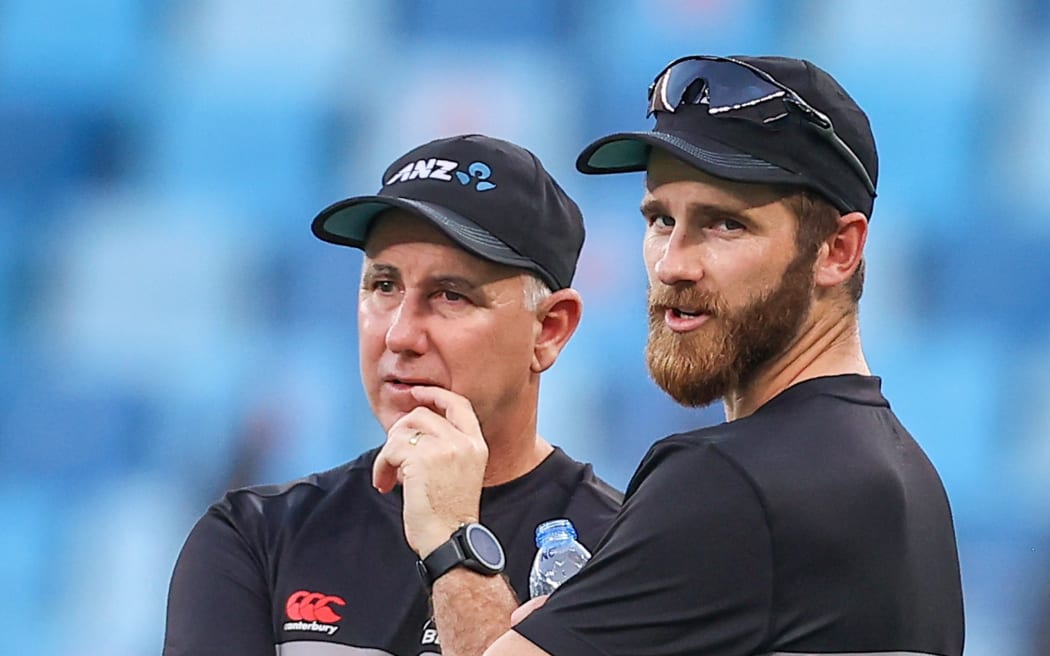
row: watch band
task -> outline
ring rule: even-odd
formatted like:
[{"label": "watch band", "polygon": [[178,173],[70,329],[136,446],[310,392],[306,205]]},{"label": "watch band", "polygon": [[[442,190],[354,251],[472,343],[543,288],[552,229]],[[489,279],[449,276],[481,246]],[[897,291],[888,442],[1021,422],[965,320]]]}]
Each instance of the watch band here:
[{"label": "watch band", "polygon": [[421,576],[428,589],[432,588],[434,581],[452,569],[464,563],[467,558],[457,538],[458,530],[450,539],[441,545],[425,558],[416,562]]},{"label": "watch band", "polygon": [[[421,560],[417,560],[417,567],[421,577],[428,589],[432,588],[434,581],[455,567],[464,566],[479,573],[490,576],[498,574],[503,571],[505,560],[502,548],[494,534],[480,523],[463,524],[451,535],[449,539]],[[470,541],[481,538],[481,549]]]}]

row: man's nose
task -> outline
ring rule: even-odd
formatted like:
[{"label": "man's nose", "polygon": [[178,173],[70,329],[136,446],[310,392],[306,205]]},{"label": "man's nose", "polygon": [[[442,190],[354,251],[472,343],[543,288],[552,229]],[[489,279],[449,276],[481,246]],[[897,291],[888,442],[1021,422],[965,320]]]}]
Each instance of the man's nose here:
[{"label": "man's nose", "polygon": [[665,285],[672,286],[685,282],[695,283],[704,277],[704,269],[698,244],[689,242],[682,235],[674,235],[665,244],[654,266],[656,278]]},{"label": "man's nose", "polygon": [[398,353],[408,352],[417,354],[421,354],[426,351],[428,343],[424,313],[406,296],[391,316],[391,321],[386,334],[386,346],[391,352]]}]

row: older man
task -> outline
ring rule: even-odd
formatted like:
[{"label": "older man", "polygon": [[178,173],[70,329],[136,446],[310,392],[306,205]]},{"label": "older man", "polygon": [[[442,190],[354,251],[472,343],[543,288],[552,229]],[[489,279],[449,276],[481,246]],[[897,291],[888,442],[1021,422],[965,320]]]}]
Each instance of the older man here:
[{"label": "older man", "polygon": [[[231,491],[199,521],[184,545],[171,584],[164,654],[168,656],[216,654],[283,656],[414,654],[438,652],[447,633],[457,638],[462,626],[432,622],[429,588],[454,571],[494,580],[516,601],[526,600],[536,525],[552,518],[571,518],[586,545],[595,546],[619,506],[623,496],[536,433],[540,375],[553,365],[579,323],[583,304],[571,284],[584,236],[581,212],[532,153],[511,143],[475,134],[432,141],[408,152],[387,169],[379,194],[341,200],[318,214],[312,227],[322,240],[364,249],[358,316],[362,381],[373,411],[388,437],[382,455],[377,447],[344,465],[290,483]],[[409,548],[403,526],[423,497],[440,496],[452,488],[469,511],[457,514],[440,541],[421,559]],[[493,630],[509,628],[509,614],[494,617]]]}]

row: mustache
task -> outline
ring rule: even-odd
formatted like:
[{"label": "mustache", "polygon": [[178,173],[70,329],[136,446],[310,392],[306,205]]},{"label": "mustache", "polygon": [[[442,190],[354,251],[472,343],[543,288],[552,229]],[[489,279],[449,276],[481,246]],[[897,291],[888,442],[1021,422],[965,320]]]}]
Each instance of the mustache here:
[{"label": "mustache", "polygon": [[660,314],[671,308],[686,308],[691,311],[716,316],[724,313],[724,301],[716,293],[698,289],[693,286],[674,287],[665,285],[649,286],[648,293],[648,305],[650,313]]}]

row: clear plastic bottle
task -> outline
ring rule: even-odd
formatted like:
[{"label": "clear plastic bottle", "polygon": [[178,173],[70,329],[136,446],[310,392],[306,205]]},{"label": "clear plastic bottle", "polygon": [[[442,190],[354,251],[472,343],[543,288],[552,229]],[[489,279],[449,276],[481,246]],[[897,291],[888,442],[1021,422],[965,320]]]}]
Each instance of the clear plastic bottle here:
[{"label": "clear plastic bottle", "polygon": [[538,550],[533,562],[529,580],[530,596],[535,597],[549,594],[563,582],[578,572],[592,555],[577,539],[577,533],[571,521],[567,519],[554,519],[541,524],[536,528],[535,539]]}]

